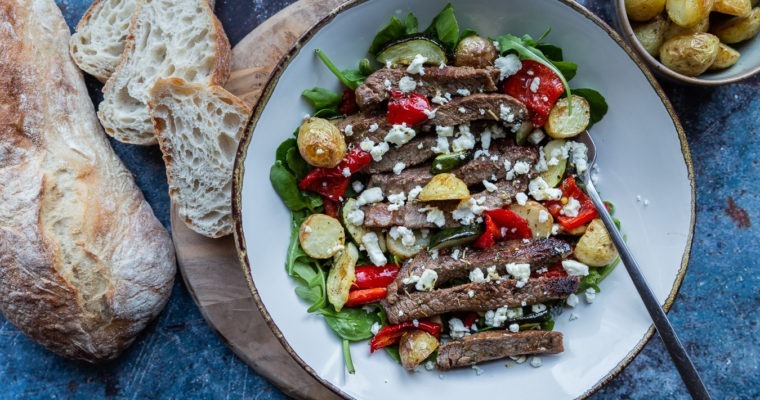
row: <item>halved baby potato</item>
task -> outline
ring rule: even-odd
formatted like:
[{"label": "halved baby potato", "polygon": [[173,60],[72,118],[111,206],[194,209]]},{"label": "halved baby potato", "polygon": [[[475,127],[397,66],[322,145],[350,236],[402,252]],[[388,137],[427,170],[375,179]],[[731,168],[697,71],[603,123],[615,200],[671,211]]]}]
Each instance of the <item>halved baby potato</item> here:
[{"label": "halved baby potato", "polygon": [[586,99],[580,96],[572,95],[572,102],[569,102],[567,97],[562,98],[557,101],[550,113],[547,121],[544,127],[545,132],[551,137],[555,139],[560,139],[572,137],[577,135],[584,131],[588,126],[590,122],[590,106]]},{"label": "halved baby potato", "polygon": [[431,180],[423,189],[418,196],[418,200],[423,202],[434,201],[457,200],[464,200],[470,198],[470,193],[465,183],[454,175],[450,173],[442,173],[434,176]]},{"label": "halved baby potato", "polygon": [[574,252],[575,257],[581,262],[591,267],[602,267],[608,265],[613,262],[618,255],[617,249],[615,247],[609,234],[601,220],[597,218],[591,221],[588,225],[585,232],[576,245]]},{"label": "halved baby potato", "polygon": [[676,72],[689,76],[696,76],[701,74],[707,70],[714,62],[717,56],[720,42],[716,36],[708,33],[693,33],[674,37],[665,42],[660,49],[660,61],[667,67]]},{"label": "halved baby potato", "polygon": [[741,55],[738,51],[723,43],[720,43],[718,53],[714,62],[709,68],[711,70],[718,70],[727,68],[733,66],[739,59]]},{"label": "halved baby potato", "polygon": [[330,168],[337,166],[342,160],[347,150],[347,146],[344,137],[336,126],[329,121],[321,118],[312,117],[305,119],[299,128],[297,140],[297,144],[299,152],[306,162],[312,166]]},{"label": "halved baby potato", "polygon": [[340,311],[348,299],[350,288],[355,280],[355,267],[359,257],[358,250],[354,244],[350,242],[346,244],[345,249],[339,252],[335,257],[333,265],[330,270],[326,282],[326,289],[328,301],[334,306],[336,311]]},{"label": "halved baby potato", "polygon": [[314,258],[321,259],[329,258],[335,255],[339,252],[344,249],[345,241],[345,235],[344,228],[338,220],[330,216],[323,214],[312,214],[302,223],[299,229],[299,239],[302,248],[306,254]]},{"label": "halved baby potato", "polygon": [[661,14],[650,21],[642,24],[634,25],[633,27],[633,31],[638,41],[651,56],[658,57],[659,49],[665,39],[665,35],[669,25],[672,24],[665,18]]},{"label": "halved baby potato", "polygon": [[525,205],[514,204],[510,205],[510,210],[514,212],[527,221],[528,225],[532,231],[534,238],[546,238],[550,236],[552,232],[552,228],[554,220],[548,209],[536,201],[528,200]]},{"label": "halved baby potato", "polygon": [[708,17],[713,5],[714,0],[667,0],[666,7],[668,15],[673,22],[682,27],[691,27],[696,25],[701,21]]},{"label": "halved baby potato", "polygon": [[399,355],[403,366],[408,370],[412,370],[417,367],[420,363],[426,359],[438,348],[439,342],[434,336],[420,329],[416,329],[404,333],[400,339],[399,344]]},{"label": "halved baby potato", "polygon": [[711,30],[722,42],[730,44],[738,43],[755,37],[760,31],[760,7],[754,7],[746,17],[735,17],[723,22],[715,24]]},{"label": "halved baby potato", "polygon": [[742,17],[746,17],[750,12],[752,8],[751,0],[715,0],[712,11],[734,16]]},{"label": "halved baby potato", "polygon": [[628,18],[634,21],[648,21],[662,13],[665,7],[666,0],[625,0],[625,7]]}]

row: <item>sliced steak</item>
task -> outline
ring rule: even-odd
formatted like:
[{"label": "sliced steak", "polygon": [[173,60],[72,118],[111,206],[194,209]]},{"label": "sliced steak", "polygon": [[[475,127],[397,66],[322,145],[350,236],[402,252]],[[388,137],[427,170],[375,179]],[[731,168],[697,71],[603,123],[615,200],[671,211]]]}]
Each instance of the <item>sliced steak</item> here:
[{"label": "sliced steak", "polygon": [[580,276],[569,276],[565,277],[542,277],[530,280],[521,288],[517,287],[518,281],[510,279],[489,282],[483,281],[459,285],[449,288],[421,292],[401,293],[390,289],[388,295],[381,303],[387,314],[389,322],[393,324],[420,319],[455,311],[484,311],[491,310],[501,307],[517,307],[534,304],[556,299],[564,299],[577,290],[580,280]]},{"label": "sliced steak", "polygon": [[357,103],[362,110],[375,106],[387,100],[390,92],[389,88],[398,90],[401,77],[408,76],[418,82],[415,92],[427,97],[433,97],[438,94],[442,95],[448,93],[452,96],[462,96],[462,88],[470,93],[493,92],[498,89],[497,85],[500,73],[498,69],[491,67],[483,69],[468,67],[427,67],[423,76],[407,75],[405,69],[399,68],[383,68],[370,75],[363,84],[358,87],[355,92]]},{"label": "sliced steak", "polygon": [[416,137],[407,143],[397,148],[392,146],[390,150],[384,155],[380,161],[372,162],[365,171],[374,174],[392,171],[395,165],[400,162],[404,164],[406,168],[412,167],[423,163],[437,155],[430,149],[436,145],[436,138],[430,135],[424,135],[426,136]]},{"label": "sliced steak", "polygon": [[403,192],[408,194],[410,190],[417,186],[423,187],[431,180],[433,176],[430,172],[430,166],[421,166],[423,167],[407,168],[398,175],[393,173],[381,174],[376,174],[371,177],[368,183],[368,188],[375,187],[380,187],[386,196],[390,194]]},{"label": "sliced steak", "polygon": [[389,286],[389,290],[404,291],[413,289],[403,284],[403,280],[411,276],[421,276],[426,269],[434,270],[437,274],[436,287],[458,278],[466,279],[474,269],[479,268],[485,272],[485,268],[495,266],[497,271],[501,276],[506,274],[505,265],[509,263],[528,263],[533,271],[561,261],[571,254],[572,248],[567,242],[554,238],[544,238],[526,241],[520,240],[504,241],[486,249],[468,249],[455,259],[448,254],[441,254],[433,259],[428,251],[423,251],[406,264],[393,283]]},{"label": "sliced steak", "polygon": [[442,344],[439,348],[436,363],[437,368],[444,370],[458,367],[467,366],[486,361],[504,358],[510,356],[533,354],[555,354],[563,352],[563,333],[554,331],[525,331],[513,333],[506,331],[486,331],[472,334],[461,339]]},{"label": "sliced steak", "polygon": [[[494,94],[475,94],[455,99],[435,109],[435,116],[423,124],[429,126],[456,126],[479,120],[499,120],[504,124],[510,126],[516,126],[528,118],[528,111],[523,103],[509,95],[492,93]],[[503,113],[507,119],[501,118]],[[502,113],[502,106],[506,111]]]},{"label": "sliced steak", "polygon": [[[374,142],[380,142],[384,140],[392,126],[387,122],[387,118],[385,114],[362,113],[358,113],[347,117],[336,124],[339,130],[345,134],[347,143],[357,146],[367,137]],[[346,132],[348,126],[350,126],[349,130],[350,134]]]}]

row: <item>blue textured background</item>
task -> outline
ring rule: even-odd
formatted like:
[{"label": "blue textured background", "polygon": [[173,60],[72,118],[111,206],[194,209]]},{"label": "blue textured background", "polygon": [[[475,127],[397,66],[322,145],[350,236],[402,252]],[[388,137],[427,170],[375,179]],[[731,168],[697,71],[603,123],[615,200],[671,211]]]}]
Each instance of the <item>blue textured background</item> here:
[{"label": "blue textured background", "polygon": [[[753,222],[758,219],[760,184],[757,170],[760,151],[760,75],[744,82],[717,88],[697,88],[663,84],[685,127],[692,152],[697,184],[697,222],[690,264],[680,292],[669,316],[715,399],[758,399],[760,395],[758,307],[760,303],[759,230]],[[205,322],[179,278],[166,310],[122,357],[106,365],[92,366],[59,358],[33,343],[0,317],[0,398],[175,398],[282,399],[284,395],[233,355]],[[681,399],[689,397],[659,338],[655,336],[636,359],[617,377],[596,394],[592,399]],[[113,143],[115,149],[132,171],[157,215],[165,225],[169,225],[169,204],[164,172],[159,150]],[[257,25],[293,1],[217,0],[216,10],[233,45]],[[89,6],[90,0],[57,0],[70,26],[74,26]],[[612,2],[601,0],[579,1],[610,24],[613,13]],[[100,101],[100,84],[88,77],[88,84],[95,100]]]}]

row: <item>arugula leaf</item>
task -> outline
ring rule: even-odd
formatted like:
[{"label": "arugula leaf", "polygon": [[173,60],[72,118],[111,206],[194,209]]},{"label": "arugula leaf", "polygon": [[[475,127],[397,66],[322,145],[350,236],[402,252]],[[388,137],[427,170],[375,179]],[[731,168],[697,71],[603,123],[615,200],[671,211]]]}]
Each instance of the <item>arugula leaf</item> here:
[{"label": "arugula leaf", "polygon": [[459,40],[459,26],[455,16],[452,5],[449,2],[440,13],[435,16],[429,27],[424,30],[425,34],[437,37],[440,42],[445,45],[448,49],[453,51]]},{"label": "arugula leaf", "polygon": [[361,341],[372,337],[371,327],[375,323],[380,321],[376,313],[368,313],[360,308],[345,308],[338,312],[328,308],[317,311],[324,316],[331,329],[341,338],[352,341]]},{"label": "arugula leaf", "polygon": [[580,282],[579,287],[576,293],[583,293],[586,289],[590,288],[594,288],[597,293],[600,293],[601,291],[598,285],[603,280],[611,273],[620,262],[620,258],[618,257],[610,264],[604,267],[600,268],[594,268],[589,271],[589,274],[583,277]]},{"label": "arugula leaf", "polygon": [[608,110],[608,105],[604,97],[596,90],[587,88],[582,88],[573,90],[575,94],[585,98],[588,102],[590,106],[590,121],[588,128],[589,128],[602,119],[606,114]]},{"label": "arugula leaf", "polygon": [[347,87],[352,90],[355,90],[367,77],[358,69],[349,69],[341,71],[335,65],[322,50],[318,49],[314,51],[320,59],[337,78]]},{"label": "arugula leaf", "polygon": [[414,14],[412,13],[408,13],[404,21],[405,33],[407,35],[409,35],[414,34],[418,32],[418,20]]},{"label": "arugula leaf", "polygon": [[314,88],[305,90],[302,92],[302,96],[308,99],[314,106],[315,112],[319,112],[323,110],[329,110],[337,112],[338,107],[342,98],[341,95],[331,90],[319,87],[314,87]]},{"label": "arugula leaf", "polygon": [[[379,51],[389,43],[400,38],[406,34],[407,27],[399,19],[394,16],[389,23],[378,32],[374,38],[369,48],[369,53],[375,56],[379,53]],[[408,15],[406,19],[410,19]]]}]

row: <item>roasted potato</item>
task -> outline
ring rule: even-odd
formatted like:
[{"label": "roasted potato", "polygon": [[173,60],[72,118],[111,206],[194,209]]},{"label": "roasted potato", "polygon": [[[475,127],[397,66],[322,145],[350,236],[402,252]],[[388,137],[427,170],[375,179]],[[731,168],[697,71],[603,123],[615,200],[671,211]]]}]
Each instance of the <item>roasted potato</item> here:
[{"label": "roasted potato", "polygon": [[671,21],[682,27],[693,27],[709,16],[714,0],[667,0],[666,5],[667,13]]},{"label": "roasted potato", "polygon": [[414,243],[410,244],[404,242],[402,237],[393,238],[392,229],[388,232],[386,239],[387,247],[390,252],[397,257],[403,259],[411,258],[417,255],[419,252],[427,247],[430,241],[430,234],[423,235],[423,233],[419,231],[413,231],[414,239]]},{"label": "roasted potato", "polygon": [[336,311],[340,311],[348,299],[350,288],[355,280],[355,267],[359,257],[358,251],[356,247],[353,243],[347,243],[344,249],[335,255],[333,265],[330,269],[326,282],[326,289],[328,301],[335,307]]},{"label": "roasted potato", "polygon": [[514,204],[510,205],[510,210],[517,214],[527,221],[528,225],[532,231],[534,238],[548,238],[551,234],[554,220],[548,209],[536,201],[528,200],[525,205]]},{"label": "roasted potato", "polygon": [[574,254],[577,260],[591,267],[602,267],[607,265],[614,261],[618,254],[616,249],[601,219],[598,218],[591,221],[588,225],[585,232],[581,237],[575,247]]},{"label": "roasted potato", "polygon": [[665,39],[665,33],[671,23],[666,18],[661,15],[659,15],[647,23],[633,25],[633,31],[636,37],[639,42],[649,54],[655,57],[659,56],[659,49]]},{"label": "roasted potato", "polygon": [[543,147],[541,156],[547,161],[547,170],[540,173],[541,178],[551,187],[557,186],[561,181],[564,175],[568,159],[563,154],[563,148],[567,142],[562,139],[556,139],[551,141],[550,141]]},{"label": "roasted potato", "polygon": [[297,145],[300,153],[304,160],[312,166],[330,168],[337,166],[342,161],[347,149],[345,139],[337,127],[325,119],[312,117],[304,120],[299,129],[297,140]]},{"label": "roasted potato", "polygon": [[457,45],[454,53],[456,66],[468,66],[478,68],[484,68],[493,65],[495,60],[498,56],[498,52],[492,42],[477,35],[464,37]]},{"label": "roasted potato", "polygon": [[299,229],[299,239],[302,248],[306,254],[314,258],[321,259],[330,258],[339,252],[344,249],[345,239],[345,235],[344,228],[338,220],[325,214],[312,214],[302,223]]},{"label": "roasted potato", "polygon": [[[590,122],[590,106],[586,99],[580,96],[572,95],[572,102],[569,102],[567,97],[558,100],[550,112],[548,119],[544,127],[545,132],[552,138],[557,139],[569,138],[578,135],[586,129]],[[572,106],[572,112],[569,107]]]},{"label": "roasted potato", "polygon": [[714,35],[707,33],[694,33],[674,37],[664,43],[660,50],[660,61],[667,67],[676,72],[689,76],[696,76],[706,71],[713,63],[717,56],[719,48],[719,39]]},{"label": "roasted potato", "polygon": [[712,11],[734,16],[742,17],[746,17],[750,12],[752,8],[751,0],[715,0]]},{"label": "roasted potato", "polygon": [[432,201],[455,200],[464,200],[469,198],[470,194],[466,184],[454,175],[450,173],[442,173],[434,176],[432,180],[426,185],[418,196],[418,200],[425,202]]},{"label": "roasted potato", "polygon": [[738,61],[741,56],[739,52],[727,45],[720,42],[718,54],[714,62],[709,68],[711,70],[718,70],[727,68],[732,66]]},{"label": "roasted potato", "polygon": [[690,27],[683,27],[674,23],[670,21],[669,22],[664,34],[663,42],[668,40],[676,36],[684,34],[689,34],[699,32],[708,32],[710,25],[710,19],[711,18],[707,17],[695,25]]},{"label": "roasted potato", "polygon": [[723,42],[729,44],[738,43],[752,38],[760,32],[760,8],[756,7],[745,17],[735,17],[725,21],[715,24],[710,31],[719,38]]},{"label": "roasted potato", "polygon": [[[356,243],[362,245],[362,239],[366,233],[370,232],[371,230],[363,226],[363,222],[359,224],[354,224],[351,217],[351,213],[359,209],[356,205],[356,199],[348,199],[344,204],[341,211],[341,216],[344,226]],[[378,235],[379,246],[384,253],[387,250],[384,235]]]},{"label": "roasted potato", "polygon": [[661,14],[665,7],[666,0],[625,0],[625,9],[629,19],[641,22],[650,20]]},{"label": "roasted potato", "polygon": [[406,369],[411,371],[434,352],[438,348],[439,342],[434,336],[422,330],[416,329],[404,333],[400,339],[399,344],[399,354],[402,364]]}]

